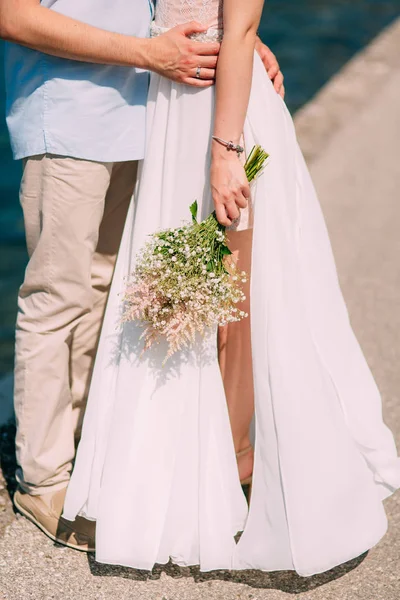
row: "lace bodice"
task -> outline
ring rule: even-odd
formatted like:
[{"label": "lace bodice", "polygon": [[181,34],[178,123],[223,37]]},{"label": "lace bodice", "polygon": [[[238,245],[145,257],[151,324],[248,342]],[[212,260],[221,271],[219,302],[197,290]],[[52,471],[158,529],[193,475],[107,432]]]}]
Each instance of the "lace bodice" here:
[{"label": "lace bodice", "polygon": [[222,29],[222,10],[223,0],[156,0],[155,17],[155,24],[159,27],[168,28],[194,20],[211,28],[216,29]]}]

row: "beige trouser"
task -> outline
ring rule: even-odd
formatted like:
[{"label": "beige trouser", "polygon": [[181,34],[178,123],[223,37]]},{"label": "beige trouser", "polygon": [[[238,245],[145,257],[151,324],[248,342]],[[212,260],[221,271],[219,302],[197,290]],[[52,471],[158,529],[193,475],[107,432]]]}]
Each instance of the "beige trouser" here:
[{"label": "beige trouser", "polygon": [[25,221],[27,244],[30,258],[19,294],[16,339],[15,390],[15,409],[17,421],[17,458],[19,466],[17,477],[22,488],[33,495],[63,488],[68,482],[81,425],[100,328],[115,261],[130,199],[133,192],[137,168],[137,162],[101,163],[51,155],[40,155],[25,160],[20,195]]}]

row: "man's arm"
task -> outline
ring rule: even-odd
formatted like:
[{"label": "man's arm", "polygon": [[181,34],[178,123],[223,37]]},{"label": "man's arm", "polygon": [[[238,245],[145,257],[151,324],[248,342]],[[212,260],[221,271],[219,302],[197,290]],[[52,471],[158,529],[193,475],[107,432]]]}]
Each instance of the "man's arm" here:
[{"label": "man's arm", "polygon": [[[40,5],[40,0],[0,0],[0,38],[56,56],[86,62],[130,66],[152,70],[178,82],[203,87],[213,84],[219,47],[217,43],[198,44],[185,37],[192,33],[204,31],[208,29],[194,22],[179,26],[154,39],[143,39],[102,30],[53,11]],[[208,79],[196,79],[196,70],[199,65]]]}]

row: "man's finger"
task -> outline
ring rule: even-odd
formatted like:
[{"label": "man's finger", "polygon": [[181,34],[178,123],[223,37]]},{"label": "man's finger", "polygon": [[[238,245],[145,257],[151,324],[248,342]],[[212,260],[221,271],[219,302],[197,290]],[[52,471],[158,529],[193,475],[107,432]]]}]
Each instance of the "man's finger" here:
[{"label": "man's finger", "polygon": [[279,95],[280,95],[283,100],[285,96],[285,89],[284,85],[282,85],[279,91]]},{"label": "man's finger", "polygon": [[264,44],[262,44],[262,58],[264,65],[267,68],[265,69],[269,69],[273,66],[278,64],[278,62],[275,55],[269,47]]},{"label": "man's finger", "polygon": [[275,90],[279,93],[281,87],[282,87],[284,79],[283,75],[281,71],[279,71],[274,80],[274,86]]},{"label": "man's finger", "polygon": [[208,27],[208,26],[203,25],[195,21],[191,21],[180,25],[177,25],[174,29],[181,32],[187,37],[194,33],[199,33],[207,31]]},{"label": "man's finger", "polygon": [[197,65],[203,68],[214,69],[216,68],[218,58],[216,57],[218,56],[198,56],[196,57],[197,61]]},{"label": "man's finger", "polygon": [[283,75],[281,71],[280,72],[280,67],[275,55],[270,49],[269,47],[263,44],[260,39],[257,45],[257,49],[270,79],[273,82],[274,88],[279,95],[283,98],[285,93],[283,86]]},{"label": "man's finger", "polygon": [[214,79],[208,80],[199,79],[195,77],[188,77],[182,81],[184,83],[191,86],[196,87],[202,88],[207,87],[214,85],[215,81]]},{"label": "man's finger", "polygon": [[215,69],[209,69],[203,68],[201,67],[199,71],[199,77],[197,77],[197,67],[194,71],[193,76],[194,77],[201,80],[214,80],[215,78]]},{"label": "man's finger", "polygon": [[196,52],[198,56],[214,56],[219,54],[220,47],[220,43],[215,43],[195,42],[196,46],[194,47],[196,48],[195,52]]},{"label": "man's finger", "polygon": [[272,80],[276,77],[279,72],[279,67],[278,63],[277,63],[272,66],[268,68],[267,72],[270,79]]}]

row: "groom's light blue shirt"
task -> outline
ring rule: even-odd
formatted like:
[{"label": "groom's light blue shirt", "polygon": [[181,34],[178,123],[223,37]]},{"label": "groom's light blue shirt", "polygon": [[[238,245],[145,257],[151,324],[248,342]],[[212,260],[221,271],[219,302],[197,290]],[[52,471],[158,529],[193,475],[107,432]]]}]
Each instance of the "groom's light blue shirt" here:
[{"label": "groom's light blue shirt", "polygon": [[[7,97],[6,117],[15,159],[47,153],[104,162],[113,162],[139,159],[143,157],[145,137],[145,109],[148,85],[148,73],[132,68],[90,64],[53,57],[15,44],[6,44],[5,68]],[[42,0],[41,5],[94,26],[110,31],[140,37],[148,36],[152,13],[150,0]]]}]

